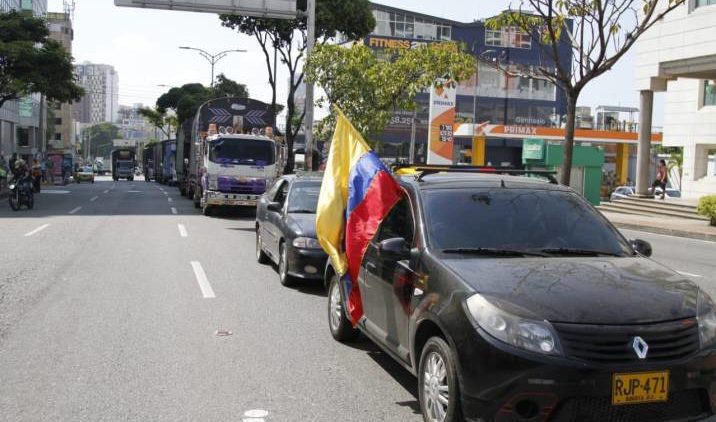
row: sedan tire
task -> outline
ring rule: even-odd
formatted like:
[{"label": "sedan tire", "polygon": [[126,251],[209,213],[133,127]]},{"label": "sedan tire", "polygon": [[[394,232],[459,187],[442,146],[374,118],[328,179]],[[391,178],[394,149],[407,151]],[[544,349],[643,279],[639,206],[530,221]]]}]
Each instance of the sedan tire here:
[{"label": "sedan tire", "polygon": [[456,367],[450,347],[444,339],[436,336],[430,338],[423,348],[420,360],[418,374],[418,385],[420,406],[422,415],[425,422],[445,422],[462,421],[460,397]]},{"label": "sedan tire", "polygon": [[329,327],[332,337],[337,341],[342,343],[354,340],[358,337],[359,331],[353,327],[345,312],[341,295],[340,282],[340,275],[334,274],[331,279],[328,292],[328,317]]},{"label": "sedan tire", "polygon": [[279,280],[282,285],[287,287],[293,285],[293,278],[289,274],[287,250],[284,243],[281,243],[279,247],[279,257],[278,270]]},{"label": "sedan tire", "polygon": [[263,250],[262,240],[261,236],[259,232],[259,228],[257,226],[256,231],[256,256],[258,263],[263,264],[267,264],[270,262],[270,258],[268,256]]}]

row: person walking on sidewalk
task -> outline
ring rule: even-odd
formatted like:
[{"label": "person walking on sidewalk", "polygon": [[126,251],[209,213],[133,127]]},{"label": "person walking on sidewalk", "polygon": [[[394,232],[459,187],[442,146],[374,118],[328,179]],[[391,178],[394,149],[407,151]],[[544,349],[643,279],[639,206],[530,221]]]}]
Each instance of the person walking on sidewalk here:
[{"label": "person walking on sidewalk", "polygon": [[33,185],[33,190],[35,193],[39,193],[41,189],[41,184],[42,172],[40,163],[37,159],[33,159],[31,170],[32,181]]},{"label": "person walking on sidewalk", "polygon": [[660,187],[662,191],[661,196],[662,201],[665,199],[667,182],[668,182],[668,173],[666,164],[665,160],[661,159],[657,171],[657,175],[656,179],[652,185],[652,191],[655,198],[657,193],[656,190],[656,186]]},{"label": "person walking on sidewalk", "polygon": [[46,165],[47,171],[47,176],[49,184],[54,185],[54,163],[52,159],[48,158],[47,159]]}]

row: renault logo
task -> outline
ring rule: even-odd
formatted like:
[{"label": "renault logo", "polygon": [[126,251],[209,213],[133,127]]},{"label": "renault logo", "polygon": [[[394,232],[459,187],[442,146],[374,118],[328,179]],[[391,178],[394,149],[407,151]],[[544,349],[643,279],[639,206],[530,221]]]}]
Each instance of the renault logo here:
[{"label": "renault logo", "polygon": [[639,359],[646,359],[648,352],[648,345],[641,337],[637,336],[633,340],[632,346],[635,352]]}]

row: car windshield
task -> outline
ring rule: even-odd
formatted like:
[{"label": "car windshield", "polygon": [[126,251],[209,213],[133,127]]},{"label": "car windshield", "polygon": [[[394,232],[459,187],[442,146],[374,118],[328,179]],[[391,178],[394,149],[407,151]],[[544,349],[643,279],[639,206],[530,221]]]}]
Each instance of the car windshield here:
[{"label": "car windshield", "polygon": [[289,194],[287,213],[298,213],[315,214],[317,209],[317,204],[320,191],[320,182],[295,182]]},{"label": "car windshield", "polygon": [[130,162],[118,162],[117,164],[118,168],[123,169],[130,169],[132,165],[131,164]]},{"label": "car windshield", "polygon": [[429,240],[431,247],[442,250],[521,251],[556,253],[567,252],[588,254],[631,255],[632,251],[623,238],[590,206],[580,197],[574,193],[561,191],[493,188],[479,189],[447,189],[423,191]]},{"label": "car windshield", "polygon": [[80,170],[83,172],[89,173],[93,172],[93,171],[92,167],[84,167]]},{"label": "car windshield", "polygon": [[209,157],[210,161],[215,163],[222,164],[249,165],[261,166],[272,165],[275,161],[273,144],[269,141],[256,139],[231,139],[221,138],[211,142]]}]

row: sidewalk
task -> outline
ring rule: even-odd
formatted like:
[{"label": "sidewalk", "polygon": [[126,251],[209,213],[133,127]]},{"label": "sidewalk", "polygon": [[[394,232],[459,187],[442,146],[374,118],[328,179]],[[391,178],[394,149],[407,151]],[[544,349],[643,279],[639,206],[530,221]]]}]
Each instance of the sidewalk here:
[{"label": "sidewalk", "polygon": [[607,212],[602,211],[602,214],[618,228],[641,231],[687,238],[712,241],[716,241],[716,227],[710,226],[707,222],[696,220],[658,216],[646,216]]}]

